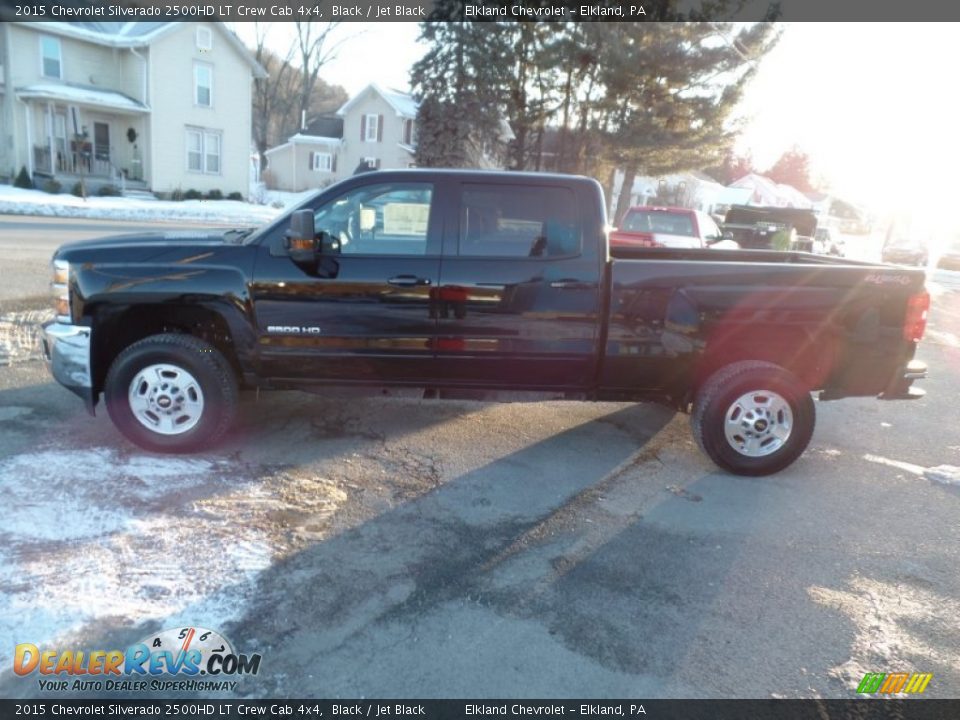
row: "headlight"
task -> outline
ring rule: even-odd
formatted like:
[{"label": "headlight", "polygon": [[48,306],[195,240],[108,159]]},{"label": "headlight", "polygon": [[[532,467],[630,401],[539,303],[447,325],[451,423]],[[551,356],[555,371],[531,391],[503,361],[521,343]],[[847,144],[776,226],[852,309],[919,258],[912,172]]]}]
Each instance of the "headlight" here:
[{"label": "headlight", "polygon": [[54,304],[56,316],[58,321],[68,323],[71,321],[71,317],[69,291],[69,263],[61,260],[55,260],[53,263],[53,280],[52,287],[54,294]]}]

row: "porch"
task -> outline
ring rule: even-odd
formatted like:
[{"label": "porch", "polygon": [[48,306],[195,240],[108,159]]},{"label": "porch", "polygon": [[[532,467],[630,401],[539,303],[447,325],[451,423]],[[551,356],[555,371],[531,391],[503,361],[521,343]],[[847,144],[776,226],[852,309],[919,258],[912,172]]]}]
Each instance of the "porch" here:
[{"label": "porch", "polygon": [[141,148],[146,145],[147,119],[148,108],[117,92],[63,85],[55,86],[46,85],[20,89],[18,94],[25,107],[29,158],[32,174],[56,178],[60,183],[73,183],[82,178],[97,184],[113,184],[119,186],[146,187],[147,170]]},{"label": "porch", "polygon": [[71,141],[69,147],[58,145],[33,146],[33,160],[34,174],[59,177],[71,175],[101,178],[112,178],[117,175],[117,171],[111,160],[109,149],[98,157],[94,157],[90,144],[84,145]]}]

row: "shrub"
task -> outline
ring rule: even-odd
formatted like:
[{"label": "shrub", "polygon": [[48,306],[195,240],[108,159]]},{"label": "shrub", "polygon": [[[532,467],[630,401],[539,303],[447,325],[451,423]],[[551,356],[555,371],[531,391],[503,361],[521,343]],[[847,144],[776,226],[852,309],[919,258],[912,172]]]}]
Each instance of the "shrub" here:
[{"label": "shrub", "polygon": [[224,197],[222,191],[218,189],[212,189],[206,194],[206,199],[211,200],[222,200]]},{"label": "shrub", "polygon": [[169,200],[179,202],[184,200],[184,194],[181,188],[178,187],[170,192],[169,196]]},{"label": "shrub", "polygon": [[25,166],[22,166],[20,171],[17,175],[14,184],[15,187],[25,189],[34,189],[34,184],[30,176],[27,171]]},{"label": "shrub", "polygon": [[283,209],[284,207],[284,203],[280,200],[276,200],[270,203],[270,207],[277,209]]},{"label": "shrub", "polygon": [[227,196],[227,200],[238,201],[243,201],[244,198],[240,192],[234,191]]},{"label": "shrub", "polygon": [[121,195],[120,189],[111,184],[107,184],[100,187],[97,192],[97,195],[101,197],[116,197]]},{"label": "shrub", "polygon": [[203,198],[202,193],[199,191],[193,188],[186,190],[183,194],[183,199],[188,200],[198,200]]},{"label": "shrub", "polygon": [[45,181],[42,187],[43,191],[52,194],[57,194],[61,192],[62,188],[62,184],[55,179],[51,178]]},{"label": "shrub", "polygon": [[70,193],[77,197],[86,198],[87,194],[86,189],[82,181],[77,181],[71,188]]}]

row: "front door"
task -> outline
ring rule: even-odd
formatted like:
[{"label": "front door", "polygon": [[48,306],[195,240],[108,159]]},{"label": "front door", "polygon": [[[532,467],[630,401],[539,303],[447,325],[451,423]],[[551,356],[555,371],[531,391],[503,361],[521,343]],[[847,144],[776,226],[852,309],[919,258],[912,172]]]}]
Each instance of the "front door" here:
[{"label": "front door", "polygon": [[109,174],[111,157],[110,140],[110,127],[108,123],[97,121],[93,123],[94,133],[94,143],[93,147],[94,163],[94,172],[97,174]]},{"label": "front door", "polygon": [[439,281],[441,235],[435,186],[428,182],[385,182],[374,176],[360,177],[346,186],[320,196],[315,206],[315,231],[340,240],[341,252],[322,255],[316,270],[302,268],[293,263],[285,249],[282,226],[262,241],[251,288],[258,329],[258,352],[262,372],[266,377],[311,380],[332,380],[375,384],[414,383],[432,378],[436,319],[431,309],[431,296]]}]

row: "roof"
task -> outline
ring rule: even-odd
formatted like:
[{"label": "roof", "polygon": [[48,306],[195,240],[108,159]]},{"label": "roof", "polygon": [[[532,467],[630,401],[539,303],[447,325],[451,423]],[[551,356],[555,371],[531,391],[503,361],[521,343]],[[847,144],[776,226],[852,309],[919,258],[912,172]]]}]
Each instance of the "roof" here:
[{"label": "roof", "polygon": [[149,112],[149,108],[133,98],[118,92],[97,87],[73,84],[55,84],[40,83],[16,88],[15,93],[20,98],[33,98],[63,100],[78,104],[83,104],[114,109],[136,113]]},{"label": "roof", "polygon": [[[20,25],[26,26],[36,31],[56,34],[110,47],[123,48],[133,48],[147,46],[160,38],[184,25],[193,25],[192,23],[172,22],[87,22],[83,21],[63,22],[38,22],[16,21]],[[260,65],[239,38],[220,21],[211,21],[210,24],[216,26],[231,45],[251,67],[255,78],[268,78],[266,70]]]},{"label": "roof", "polygon": [[297,134],[301,136],[310,136],[326,138],[343,138],[343,118],[332,116],[322,116],[314,119],[303,129]]},{"label": "roof", "polygon": [[746,204],[748,203],[753,194],[753,190],[749,188],[742,188],[724,187],[717,195],[714,199],[715,204],[719,205]]},{"label": "roof", "polygon": [[416,118],[419,105],[408,93],[392,89],[385,89],[373,82],[354,96],[336,111],[336,115],[341,116],[345,115],[353,105],[367,93],[372,92],[378,93],[400,116],[411,118]]}]

